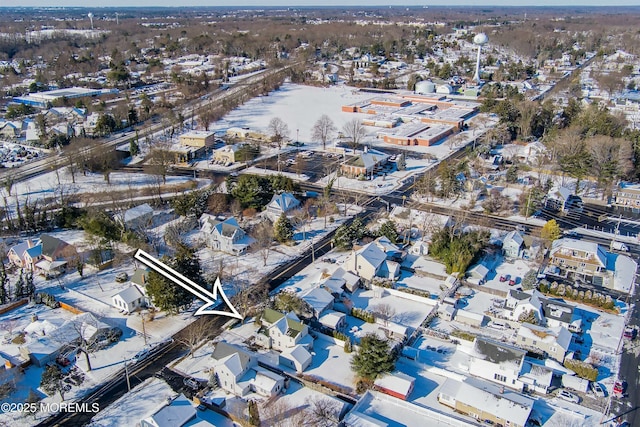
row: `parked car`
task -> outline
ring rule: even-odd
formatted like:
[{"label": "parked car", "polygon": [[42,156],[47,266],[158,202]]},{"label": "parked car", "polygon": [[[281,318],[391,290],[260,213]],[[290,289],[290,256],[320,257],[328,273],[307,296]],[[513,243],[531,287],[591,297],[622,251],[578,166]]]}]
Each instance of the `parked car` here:
[{"label": "parked car", "polygon": [[614,384],[613,391],[614,396],[619,397],[625,396],[624,395],[626,388],[626,382],[623,380],[616,380]]},{"label": "parked car", "polygon": [[580,402],[580,398],[572,393],[566,390],[562,390],[558,393],[557,397],[558,397],[564,400],[572,402],[577,404]]},{"label": "parked car", "polygon": [[128,279],[128,274],[125,272],[121,272],[117,274],[115,278],[116,282],[121,283],[126,282]]},{"label": "parked car", "polygon": [[518,278],[516,277],[509,280],[509,286],[514,286],[517,282]]},{"label": "parked car", "polygon": [[600,384],[596,382],[592,382],[591,384],[591,388],[594,394],[598,397],[605,397],[605,394],[604,389]]},{"label": "parked car", "polygon": [[501,275],[499,279],[500,282],[505,282],[509,280],[510,279],[510,275],[506,274],[508,275]]},{"label": "parked car", "polygon": [[200,387],[200,383],[199,385],[198,381],[193,378],[187,377],[185,377],[183,381],[183,384],[188,387],[189,387],[194,390],[198,390]]},{"label": "parked car", "polygon": [[630,339],[632,340],[633,338],[634,340],[637,335],[637,331],[635,327],[626,326],[623,334],[624,338]]}]

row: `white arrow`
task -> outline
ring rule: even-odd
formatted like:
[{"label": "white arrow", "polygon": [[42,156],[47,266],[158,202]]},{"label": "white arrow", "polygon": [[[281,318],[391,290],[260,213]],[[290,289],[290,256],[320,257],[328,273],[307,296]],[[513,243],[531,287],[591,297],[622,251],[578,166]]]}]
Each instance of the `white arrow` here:
[{"label": "white arrow", "polygon": [[[243,318],[230,302],[225,294],[218,277],[215,282],[213,288],[213,293],[207,290],[147,253],[139,248],[134,256],[134,258],[155,271],[159,274],[175,283],[205,302],[205,304],[196,311],[195,315],[213,314],[235,318],[242,320]],[[218,291],[226,304],[231,310],[231,312],[207,309],[216,303]]]}]

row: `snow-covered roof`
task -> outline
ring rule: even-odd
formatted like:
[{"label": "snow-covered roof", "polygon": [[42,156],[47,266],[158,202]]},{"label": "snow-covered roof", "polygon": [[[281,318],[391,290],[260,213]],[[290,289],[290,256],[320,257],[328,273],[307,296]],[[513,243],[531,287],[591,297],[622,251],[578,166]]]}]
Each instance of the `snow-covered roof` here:
[{"label": "snow-covered roof", "polygon": [[34,265],[39,269],[48,272],[54,270],[66,264],[67,262],[62,260],[60,261],[55,261],[51,262],[45,259],[43,259],[39,261]]},{"label": "snow-covered roof", "polygon": [[489,269],[483,264],[475,264],[477,265],[471,267],[468,271],[468,273],[474,277],[481,279],[483,279],[488,275],[489,271]]},{"label": "snow-covered roof", "polygon": [[281,355],[288,359],[293,360],[297,362],[301,365],[304,366],[312,360],[312,355],[306,349],[303,345],[299,344],[290,348],[286,348],[282,351]]},{"label": "snow-covered roof", "polygon": [[279,194],[274,194],[271,200],[267,206],[267,208],[274,209],[283,212],[287,212],[292,209],[300,205],[300,202],[290,193],[283,193]]},{"label": "snow-covered roof", "polygon": [[171,427],[182,426],[192,419],[196,417],[196,410],[188,399],[182,394],[180,394],[172,401],[167,405],[163,407],[157,412],[151,416],[145,419],[146,422],[157,427]]},{"label": "snow-covered roof", "polygon": [[313,309],[319,313],[326,309],[332,303],[334,299],[332,295],[324,289],[320,288],[313,288],[307,292],[300,295],[301,298],[310,305]]},{"label": "snow-covered roof", "polygon": [[128,304],[144,296],[140,289],[135,285],[132,285],[127,288],[123,290],[112,296],[112,298],[120,297],[124,302]]},{"label": "snow-covered roof", "polygon": [[498,387],[488,382],[468,379],[463,382],[459,382],[450,378],[443,383],[442,390],[447,389],[450,382],[459,383],[454,394],[456,401],[474,408],[481,409],[484,411],[504,420],[508,420],[517,425],[525,425],[531,413],[535,401],[527,397],[509,390],[502,390]]},{"label": "snow-covered roof", "polygon": [[566,351],[569,347],[571,341],[572,335],[567,329],[562,326],[554,328],[547,328],[527,323],[522,323],[518,331],[518,335],[535,341],[539,341],[551,344],[554,342]]},{"label": "snow-covered roof", "polygon": [[580,240],[568,238],[564,238],[553,241],[552,248],[550,254],[552,258],[555,253],[561,250],[579,251],[594,254],[603,267],[607,267],[607,258],[605,250],[599,245],[597,243],[584,240]]},{"label": "snow-covered roof", "polygon": [[615,259],[612,263],[614,272],[614,289],[626,293],[630,291],[635,279],[635,273],[637,269],[637,263],[631,258],[627,256],[618,254],[610,254],[615,255]]},{"label": "snow-covered roof", "polygon": [[343,279],[348,289],[353,289],[358,283],[360,279],[357,275],[345,270],[341,266],[333,273],[332,277]]},{"label": "snow-covered roof", "polygon": [[239,348],[225,342],[220,342],[216,344],[212,357],[215,360],[220,364],[224,365],[229,369],[232,374],[236,376],[240,374],[250,365],[252,360],[250,354]]},{"label": "snow-covered roof", "polygon": [[137,219],[149,214],[153,214],[153,208],[148,204],[147,203],[128,209],[124,214],[124,222],[126,223],[133,220]]},{"label": "snow-covered roof", "polygon": [[253,380],[253,384],[258,388],[264,390],[273,390],[276,385],[279,381],[284,381],[284,378],[279,375],[264,369],[259,368],[255,368],[256,374]]},{"label": "snow-covered roof", "polygon": [[373,242],[371,242],[360,249],[355,253],[357,263],[365,261],[375,268],[377,270],[380,266],[386,259],[386,255],[384,251],[378,246]]},{"label": "snow-covered roof", "polygon": [[519,231],[515,230],[513,230],[506,235],[503,240],[503,245],[505,245],[509,243],[513,243],[517,246],[520,246],[524,244],[524,240],[522,235]]},{"label": "snow-covered roof", "polygon": [[341,320],[347,316],[343,313],[337,312],[332,310],[328,310],[319,318],[319,322],[323,325],[330,328],[335,329]]},{"label": "snow-covered roof", "polygon": [[546,318],[554,319],[567,324],[571,323],[573,318],[574,311],[574,307],[561,301],[545,298],[541,299],[542,303],[542,307],[544,314]]},{"label": "snow-covered roof", "polygon": [[402,395],[406,397],[411,391],[415,382],[414,378],[401,372],[397,371],[378,378],[375,380],[374,384],[379,387],[387,390],[395,392]]},{"label": "snow-covered roof", "polygon": [[48,320],[37,320],[29,324],[24,328],[24,332],[29,334],[42,335],[49,335],[59,327],[61,323],[57,325]]}]

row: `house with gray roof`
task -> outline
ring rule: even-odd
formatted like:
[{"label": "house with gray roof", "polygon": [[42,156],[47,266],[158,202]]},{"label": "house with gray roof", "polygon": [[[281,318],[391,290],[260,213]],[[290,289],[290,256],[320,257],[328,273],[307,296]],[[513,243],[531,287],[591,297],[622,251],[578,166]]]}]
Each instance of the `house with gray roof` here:
[{"label": "house with gray roof", "polygon": [[366,178],[371,177],[387,163],[389,156],[383,153],[372,150],[353,157],[344,162],[341,166],[341,171],[348,177],[356,178],[361,176]]},{"label": "house with gray roof", "polygon": [[135,311],[145,306],[146,304],[146,299],[144,291],[136,285],[132,284],[111,297],[113,306],[127,314]]},{"label": "house with gray roof", "polygon": [[139,424],[142,427],[182,427],[186,425],[194,425],[190,422],[195,419],[197,415],[196,409],[190,401],[181,393],[174,399],[150,416],[141,420]]},{"label": "house with gray roof", "polygon": [[131,208],[125,211],[122,218],[123,225],[128,229],[135,230],[144,230],[149,227],[153,215],[154,209],[148,204],[147,203]]},{"label": "house with gray roof", "polygon": [[387,259],[387,255],[383,249],[374,241],[354,251],[345,261],[344,268],[348,271],[352,272],[357,275],[362,279],[367,281],[371,281],[376,277],[394,280],[399,277],[400,271],[400,264],[394,261]]},{"label": "house with gray roof", "polygon": [[223,252],[234,255],[240,255],[246,252],[247,249],[254,241],[239,225],[235,218],[218,218],[205,213],[200,218],[201,230],[206,237],[207,246],[213,250]]},{"label": "house with gray roof", "polygon": [[8,251],[8,257],[12,263],[21,268],[25,268],[39,273],[48,277],[54,276],[62,273],[66,271],[67,265],[70,261],[78,259],[78,254],[76,248],[62,240],[46,234],[42,234],[39,239],[34,240],[28,239],[27,241],[13,247]]}]

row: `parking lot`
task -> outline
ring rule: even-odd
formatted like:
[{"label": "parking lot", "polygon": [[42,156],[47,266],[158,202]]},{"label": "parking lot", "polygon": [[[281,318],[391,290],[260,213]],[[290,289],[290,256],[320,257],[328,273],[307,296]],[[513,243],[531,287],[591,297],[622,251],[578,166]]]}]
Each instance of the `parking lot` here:
[{"label": "parking lot", "polygon": [[314,182],[327,175],[328,173],[335,172],[343,161],[344,156],[336,153],[324,153],[307,150],[300,146],[297,150],[290,150],[261,160],[254,165],[257,167],[296,174],[303,174],[309,177],[309,182]]}]

